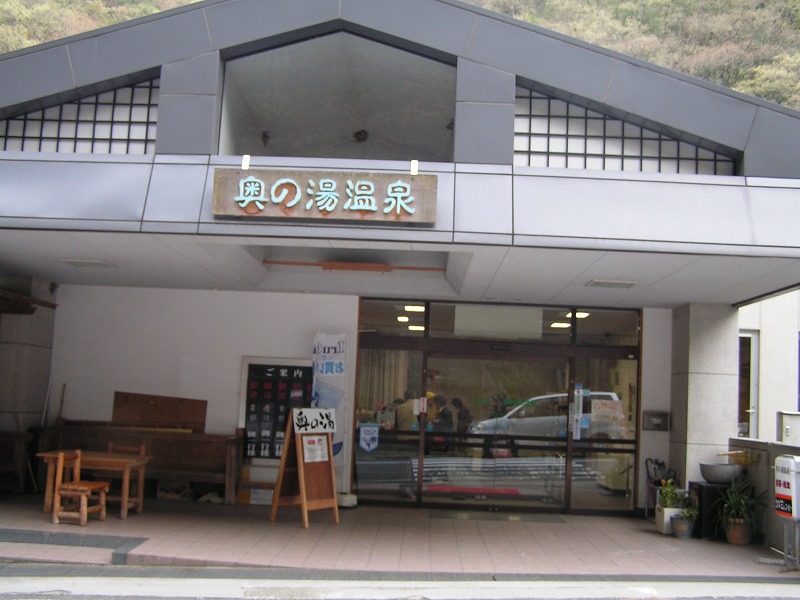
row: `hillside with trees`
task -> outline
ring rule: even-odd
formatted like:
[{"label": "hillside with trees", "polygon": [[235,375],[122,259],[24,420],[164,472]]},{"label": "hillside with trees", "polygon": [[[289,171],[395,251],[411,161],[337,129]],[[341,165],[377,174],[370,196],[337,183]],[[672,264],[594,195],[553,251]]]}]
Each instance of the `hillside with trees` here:
[{"label": "hillside with trees", "polygon": [[[466,0],[470,4],[503,14],[625,54],[796,109],[800,109],[800,0]],[[26,47],[192,3],[199,0],[0,0],[0,53]]]}]

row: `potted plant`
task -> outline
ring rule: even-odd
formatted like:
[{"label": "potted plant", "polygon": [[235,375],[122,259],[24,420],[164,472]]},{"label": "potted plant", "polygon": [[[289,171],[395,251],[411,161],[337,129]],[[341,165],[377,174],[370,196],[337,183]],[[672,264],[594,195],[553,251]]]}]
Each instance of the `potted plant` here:
[{"label": "potted plant", "polygon": [[672,528],[671,517],[679,515],[685,506],[685,495],[683,490],[678,489],[673,479],[666,480],[661,480],[661,485],[658,489],[658,493],[655,514],[655,523],[657,531],[667,535],[672,533]]},{"label": "potted plant", "polygon": [[698,509],[695,507],[690,505],[683,508],[679,514],[671,517],[671,523],[673,535],[679,538],[691,538],[695,522],[698,516]]},{"label": "potted plant", "polygon": [[721,497],[716,501],[714,506],[717,512],[718,525],[722,528],[729,543],[742,545],[749,544],[756,527],[756,517],[759,510],[767,505],[764,500],[766,493],[756,494],[753,484],[746,480],[733,480],[730,487],[721,493]]}]

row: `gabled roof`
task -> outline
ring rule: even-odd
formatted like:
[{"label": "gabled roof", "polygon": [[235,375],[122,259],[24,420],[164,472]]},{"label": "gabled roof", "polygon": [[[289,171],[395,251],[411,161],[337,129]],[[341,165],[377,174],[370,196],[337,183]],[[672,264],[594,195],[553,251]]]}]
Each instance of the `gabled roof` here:
[{"label": "gabled roof", "polygon": [[539,90],[686,140],[743,155],[741,174],[774,177],[800,177],[792,143],[800,137],[800,113],[515,20],[452,0],[210,0],[54,42],[0,56],[0,80],[14,83],[0,87],[0,118],[135,81],[147,74],[157,74],[163,66],[215,52],[228,58],[336,31],[347,31],[447,62],[469,61],[513,76]]}]

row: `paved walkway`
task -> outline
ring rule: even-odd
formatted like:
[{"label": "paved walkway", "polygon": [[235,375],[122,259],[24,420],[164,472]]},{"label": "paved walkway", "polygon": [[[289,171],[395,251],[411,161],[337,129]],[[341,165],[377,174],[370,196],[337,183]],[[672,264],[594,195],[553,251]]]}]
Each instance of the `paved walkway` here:
[{"label": "paved walkway", "polygon": [[[161,597],[173,597],[169,589],[194,597],[398,598],[641,597],[800,597],[800,572],[784,568],[781,556],[773,550],[757,546],[738,547],[712,540],[684,540],[658,534],[650,521],[633,518],[369,507],[340,510],[341,522],[333,525],[330,510],[312,512],[310,528],[304,529],[295,509],[280,509],[278,523],[268,523],[269,506],[227,506],[189,501],[146,500],[144,513],[121,520],[112,511],[105,522],[93,520],[84,528],[67,524],[53,525],[41,509],[41,495],[0,496],[0,595],[62,588],[80,594],[79,586],[94,576],[110,584],[104,595],[120,595],[154,585]],[[188,593],[196,581],[204,596]]]}]

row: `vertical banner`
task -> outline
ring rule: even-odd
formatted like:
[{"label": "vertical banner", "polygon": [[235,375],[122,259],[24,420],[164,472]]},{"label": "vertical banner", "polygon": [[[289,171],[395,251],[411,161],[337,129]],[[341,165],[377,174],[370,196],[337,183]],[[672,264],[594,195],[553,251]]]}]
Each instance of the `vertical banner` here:
[{"label": "vertical banner", "polygon": [[[344,332],[339,334],[317,334],[314,340],[312,355],[313,383],[312,388],[312,407],[335,409],[336,413],[336,419],[341,419],[346,412],[343,405],[346,386],[346,341]],[[338,421],[333,436],[333,455],[337,454],[343,449],[345,427]]]}]

